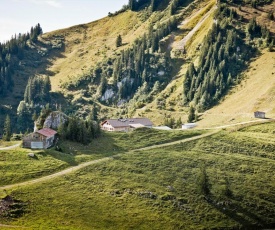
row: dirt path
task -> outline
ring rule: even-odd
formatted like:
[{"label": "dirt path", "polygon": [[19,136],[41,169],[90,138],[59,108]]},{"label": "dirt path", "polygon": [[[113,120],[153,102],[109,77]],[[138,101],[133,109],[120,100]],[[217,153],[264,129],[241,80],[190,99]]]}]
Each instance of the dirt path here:
[{"label": "dirt path", "polygon": [[17,144],[7,147],[0,148],[0,150],[8,150],[16,148],[20,146],[20,142],[19,144]]},{"label": "dirt path", "polygon": [[219,132],[221,130],[217,129],[213,131],[208,133],[197,136],[196,136],[189,138],[185,139],[172,142],[156,145],[146,147],[138,149],[132,150],[133,151],[137,151],[152,150],[150,149],[165,147],[177,144],[185,143],[188,142],[199,139],[213,135]]},{"label": "dirt path", "polygon": [[58,177],[64,175],[74,172],[78,170],[94,164],[95,164],[110,160],[113,158],[111,157],[107,157],[100,159],[91,161],[84,163],[81,164],[77,166],[71,167],[69,168],[53,174],[39,178],[28,181],[4,186],[0,187],[0,190],[5,190],[9,189],[18,188],[23,186],[30,185],[45,181]]},{"label": "dirt path", "polygon": [[264,119],[262,120],[256,120],[244,122],[237,123],[226,125],[216,127],[210,128],[206,128],[206,130],[211,130],[216,129],[216,130],[225,128],[232,127],[240,125],[250,124],[253,123],[257,123],[261,124],[262,123],[266,123],[275,121],[275,119]]},{"label": "dirt path", "polygon": [[164,147],[187,142],[203,138],[214,134],[218,132],[219,132],[219,130],[215,130],[213,131],[208,133],[193,137],[168,143],[146,147],[129,151],[129,152],[122,154],[118,154],[110,157],[106,157],[101,159],[95,160],[80,164],[80,165],[72,167],[69,168],[53,174],[39,178],[28,181],[4,186],[0,187],[0,190],[7,190],[17,188],[24,186],[31,185],[41,182],[42,182],[58,177],[71,173],[86,167],[92,165],[99,163],[108,161],[113,159],[114,157],[132,153],[136,151],[141,151],[148,150],[156,148]]},{"label": "dirt path", "polygon": [[[37,183],[42,182],[58,177],[71,173],[86,167],[92,165],[99,163],[108,161],[113,159],[114,157],[132,153],[138,151],[142,151],[149,150],[157,148],[165,147],[188,142],[204,138],[213,135],[217,133],[223,128],[230,127],[247,124],[254,123],[262,123],[271,122],[275,120],[273,119],[267,119],[269,120],[265,120],[259,121],[257,120],[238,123],[229,125],[221,126],[213,128],[209,128],[209,129],[213,130],[209,132],[201,135],[185,139],[167,143],[156,145],[146,147],[129,151],[126,153],[114,155],[110,157],[107,157],[96,160],[88,161],[90,162],[83,163],[77,166],[71,167],[62,171],[46,176],[32,180],[24,182],[8,185],[0,187],[0,191],[5,190],[17,188],[28,185],[36,184]],[[13,147],[15,146],[10,146]]]},{"label": "dirt path", "polygon": [[14,228],[27,229],[27,227],[18,226],[8,225],[0,224],[0,229],[3,228]]}]

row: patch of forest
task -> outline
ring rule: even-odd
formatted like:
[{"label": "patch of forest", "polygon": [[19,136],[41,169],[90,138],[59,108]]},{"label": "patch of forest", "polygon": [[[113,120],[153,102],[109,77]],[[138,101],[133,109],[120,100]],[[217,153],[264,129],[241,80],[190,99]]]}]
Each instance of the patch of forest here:
[{"label": "patch of forest", "polygon": [[[184,97],[183,99],[185,104],[191,103],[196,107],[198,111],[203,111],[218,103],[231,87],[239,83],[242,78],[242,72],[246,69],[251,58],[255,56],[260,48],[256,43],[260,41],[263,46],[268,48],[271,52],[274,46],[274,40],[266,26],[260,26],[254,17],[247,23],[243,22],[243,18],[238,14],[234,8],[230,8],[227,3],[220,3],[215,16],[215,22],[205,38],[200,48],[199,64],[196,68],[193,62],[190,64],[185,75],[183,90]],[[243,25],[239,26],[241,22]]]}]

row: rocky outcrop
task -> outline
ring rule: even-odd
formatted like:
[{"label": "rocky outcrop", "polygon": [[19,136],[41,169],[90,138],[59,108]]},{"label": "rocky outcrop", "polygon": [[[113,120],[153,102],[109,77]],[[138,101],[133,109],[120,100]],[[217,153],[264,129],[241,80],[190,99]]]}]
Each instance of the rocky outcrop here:
[{"label": "rocky outcrop", "polygon": [[106,101],[114,96],[115,93],[114,92],[112,89],[107,89],[104,94],[101,98],[101,101]]},{"label": "rocky outcrop", "polygon": [[50,113],[50,114],[45,120],[43,127],[44,128],[58,129],[59,125],[64,123],[68,120],[68,116],[65,114],[61,112],[57,111],[53,112]]}]

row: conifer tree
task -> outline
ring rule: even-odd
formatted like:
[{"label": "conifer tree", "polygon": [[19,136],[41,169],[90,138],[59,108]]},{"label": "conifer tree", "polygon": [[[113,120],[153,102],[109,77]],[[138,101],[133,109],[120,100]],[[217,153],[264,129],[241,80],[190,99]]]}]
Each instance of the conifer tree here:
[{"label": "conifer tree", "polygon": [[188,118],[187,122],[190,123],[194,121],[195,119],[195,110],[193,106],[190,106]]},{"label": "conifer tree", "polygon": [[10,117],[11,116],[7,115],[5,120],[3,133],[4,135],[3,134],[3,139],[6,141],[10,141],[11,137],[11,122]]},{"label": "conifer tree", "polygon": [[87,120],[93,121],[97,121],[98,119],[98,110],[96,106],[92,106],[91,113],[90,111],[89,119]]},{"label": "conifer tree", "polygon": [[129,3],[128,4],[131,11],[134,11],[136,9],[135,6],[136,1],[134,0],[129,0]]},{"label": "conifer tree", "polygon": [[268,47],[268,48],[271,53],[273,50],[274,42],[273,38]]},{"label": "conifer tree", "polygon": [[122,44],[122,38],[120,34],[119,34],[116,40],[116,47],[120,47]]},{"label": "conifer tree", "polygon": [[176,122],[176,128],[181,128],[182,124],[181,116]]},{"label": "conifer tree", "polygon": [[58,127],[58,130],[57,131],[60,137],[61,139],[62,137],[62,139],[66,137],[66,130],[65,125],[62,121]]},{"label": "conifer tree", "polygon": [[159,1],[155,0],[151,0],[151,7],[152,11],[155,11],[157,7],[157,2]]}]

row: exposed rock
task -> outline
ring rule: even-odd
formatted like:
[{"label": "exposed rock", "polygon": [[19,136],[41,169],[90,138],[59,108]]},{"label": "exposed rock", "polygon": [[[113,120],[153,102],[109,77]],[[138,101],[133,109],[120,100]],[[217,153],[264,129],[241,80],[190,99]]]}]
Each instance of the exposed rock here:
[{"label": "exposed rock", "polygon": [[136,193],[138,194],[136,195],[143,197],[144,198],[153,199],[157,199],[157,195],[152,192],[148,191],[141,191]]},{"label": "exposed rock", "polygon": [[114,91],[111,89],[107,89],[102,97],[101,96],[101,101],[105,101],[113,97],[114,95]]},{"label": "exposed rock", "polygon": [[28,157],[34,158],[35,156],[35,154],[33,153],[28,153]]},{"label": "exposed rock", "polygon": [[51,113],[50,114],[45,120],[43,127],[44,128],[59,129],[57,128],[61,125],[59,124],[63,124],[68,120],[68,116],[65,114],[61,112],[57,111]]},{"label": "exposed rock", "polygon": [[164,76],[165,74],[165,72],[163,71],[159,71],[158,74],[160,76]]},{"label": "exposed rock", "polygon": [[166,201],[171,200],[175,200],[176,198],[176,196],[171,194],[166,194],[160,197],[162,199],[160,200]]},{"label": "exposed rock", "polygon": [[122,107],[127,101],[125,99],[121,99],[123,100],[120,100],[117,104],[118,107]]},{"label": "exposed rock", "polygon": [[167,186],[168,191],[173,192],[175,191],[175,188],[172,186]]}]

